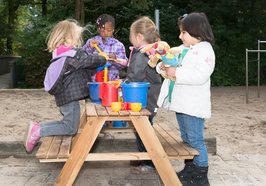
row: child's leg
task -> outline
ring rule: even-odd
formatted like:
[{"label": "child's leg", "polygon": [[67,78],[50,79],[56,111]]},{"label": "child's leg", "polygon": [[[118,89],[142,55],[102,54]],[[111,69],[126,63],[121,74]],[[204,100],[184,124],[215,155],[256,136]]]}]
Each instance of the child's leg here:
[{"label": "child's leg", "polygon": [[179,113],[176,113],[177,119],[182,132],[186,143],[187,143],[197,150],[198,150],[199,154],[198,156],[195,156],[193,162],[185,161],[185,166],[183,170],[177,174],[180,180],[183,185],[196,185],[209,186],[208,175],[208,155],[206,146],[204,142],[204,119]]},{"label": "child's leg", "polygon": [[204,119],[184,114],[178,113],[176,113],[177,118],[179,125],[182,139],[187,143],[197,150],[199,151],[199,155],[195,157],[193,163],[201,167],[207,167],[208,165],[208,155],[206,146],[204,142]]},{"label": "child's leg", "polygon": [[60,111],[63,116],[63,117],[61,121],[53,121],[41,123],[41,127],[40,134],[43,138],[44,136],[61,135],[72,135],[76,134],[77,131],[79,126],[80,118],[80,106],[79,101],[73,101],[73,102],[66,104],[60,107]]}]

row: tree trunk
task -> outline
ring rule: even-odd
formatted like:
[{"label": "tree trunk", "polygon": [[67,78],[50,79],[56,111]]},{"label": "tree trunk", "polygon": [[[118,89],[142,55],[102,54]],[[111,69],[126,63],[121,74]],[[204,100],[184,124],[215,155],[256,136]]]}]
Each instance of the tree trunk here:
[{"label": "tree trunk", "polygon": [[6,43],[6,46],[8,54],[12,54],[13,53],[13,49],[12,45],[13,41],[12,36],[11,34],[13,30],[14,20],[14,15],[13,4],[13,0],[9,0],[7,4],[8,8],[8,31]]},{"label": "tree trunk", "polygon": [[84,1],[82,0],[75,0],[75,19],[80,22],[81,25],[85,24],[84,23]]},{"label": "tree trunk", "polygon": [[47,16],[47,0],[42,0],[42,16],[45,17]]}]

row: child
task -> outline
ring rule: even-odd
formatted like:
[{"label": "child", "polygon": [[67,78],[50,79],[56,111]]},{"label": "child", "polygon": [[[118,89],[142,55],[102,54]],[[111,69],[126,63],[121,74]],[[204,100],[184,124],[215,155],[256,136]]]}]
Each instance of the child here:
[{"label": "child", "polygon": [[[112,80],[119,79],[119,70],[127,66],[127,59],[124,45],[119,41],[113,37],[114,30],[115,26],[115,19],[111,16],[107,14],[102,14],[104,15],[99,16],[96,22],[99,34],[99,35],[93,37],[89,39],[83,47],[88,53],[97,54],[99,53],[97,49],[94,46],[95,43],[99,48],[103,52],[108,55],[108,57],[112,59],[107,62],[113,64],[108,69],[109,80]],[[95,80],[95,76],[93,76],[92,79]]]},{"label": "child", "polygon": [[[215,62],[215,54],[211,45],[214,39],[213,32],[206,16],[204,13],[190,13],[179,18],[178,24],[180,31],[179,37],[183,43],[182,47],[188,47],[188,51],[183,56],[182,65],[178,67],[172,67],[166,68],[161,62],[160,67],[168,75],[176,77],[171,94],[169,86],[171,84],[171,80],[165,79],[163,83],[158,101],[158,105],[167,108],[176,112],[176,116],[179,126],[182,140],[199,151],[199,155],[192,160],[185,160],[185,166],[183,170],[177,173],[178,176],[183,185],[197,185],[208,186],[209,184],[207,173],[208,173],[208,155],[206,147],[204,143],[204,126],[205,118],[209,118],[211,115],[210,85],[211,87],[210,77],[214,70]],[[167,99],[171,95],[171,100]]]},{"label": "child", "polygon": [[50,33],[47,45],[50,52],[53,52],[53,58],[49,67],[47,70],[44,82],[45,90],[54,95],[57,106],[58,106],[63,117],[61,121],[39,122],[31,122],[26,133],[24,145],[27,152],[31,152],[41,137],[56,135],[74,135],[78,130],[80,115],[80,109],[79,100],[80,100],[88,96],[88,90],[87,85],[88,79],[86,70],[90,69],[94,69],[107,63],[104,57],[96,55],[88,54],[80,47],[82,43],[82,33],[84,29],[78,25],[78,22],[74,20],[65,20],[60,22],[54,27]]},{"label": "child", "polygon": [[[147,105],[147,109],[151,112],[151,117],[150,115],[149,119],[152,125],[153,118],[156,114],[157,110],[157,101],[159,94],[161,86],[162,81],[161,76],[157,73],[155,69],[149,66],[148,63],[149,59],[148,54],[139,51],[148,44],[150,44],[160,40],[158,32],[154,23],[149,17],[143,17],[133,22],[130,28],[130,42],[134,45],[131,49],[130,58],[127,73],[127,77],[128,81],[133,82],[150,82],[150,87],[148,93]],[[154,164],[150,161],[143,161],[140,166],[136,167],[135,170],[139,172],[139,171],[143,172],[148,171],[154,168]],[[147,152],[139,136],[136,134],[137,140],[137,144],[140,152]]]}]

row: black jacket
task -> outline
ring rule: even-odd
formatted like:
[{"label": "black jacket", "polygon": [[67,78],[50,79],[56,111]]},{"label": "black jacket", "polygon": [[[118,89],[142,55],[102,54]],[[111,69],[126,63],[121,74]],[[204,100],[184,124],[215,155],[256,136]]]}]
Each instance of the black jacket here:
[{"label": "black jacket", "polygon": [[131,54],[131,56],[127,72],[127,79],[131,82],[148,82],[150,83],[150,87],[148,91],[147,105],[147,109],[152,113],[156,110],[154,109],[159,107],[157,105],[157,100],[159,96],[162,80],[161,76],[156,72],[155,68],[151,68],[148,64],[149,59],[147,55],[142,53],[138,50],[134,48]]},{"label": "black jacket", "polygon": [[44,82],[45,90],[51,94],[55,96],[55,99],[57,106],[61,106],[70,102],[80,100],[88,96],[89,94],[87,83],[89,81],[88,70],[92,70],[97,68],[97,67],[105,65],[106,61],[104,57],[96,55],[89,54],[82,49],[74,49],[76,50],[71,50],[64,53],[53,59],[52,60],[50,65],[46,72],[46,74]]}]

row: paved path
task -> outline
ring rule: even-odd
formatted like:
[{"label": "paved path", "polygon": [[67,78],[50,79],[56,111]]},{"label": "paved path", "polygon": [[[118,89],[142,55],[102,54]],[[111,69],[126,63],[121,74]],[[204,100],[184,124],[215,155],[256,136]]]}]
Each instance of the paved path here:
[{"label": "paved path", "polygon": [[[218,147],[218,154],[222,154],[222,156],[209,154],[209,161],[210,165],[209,174],[209,178],[211,186],[266,186],[266,177],[265,173],[266,167],[266,157],[258,155],[242,155],[244,154],[227,155],[220,152]],[[34,154],[30,156],[20,152],[19,151],[23,150],[21,142],[15,157],[0,158],[0,186],[24,186],[41,185],[48,186],[53,185],[64,163],[39,163]],[[82,168],[78,176],[74,185],[77,186],[161,186],[163,185],[158,175],[155,171],[147,174],[133,174],[130,169],[129,161],[125,161],[123,162],[86,162]],[[121,141],[117,143],[113,140],[99,144],[98,152],[109,147],[123,149],[134,148],[132,144],[134,141],[129,142]],[[182,161],[171,161],[177,171],[182,169],[183,163]]]}]

